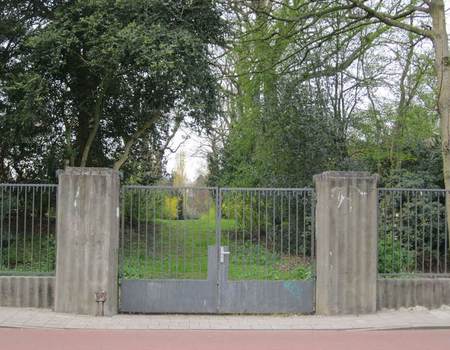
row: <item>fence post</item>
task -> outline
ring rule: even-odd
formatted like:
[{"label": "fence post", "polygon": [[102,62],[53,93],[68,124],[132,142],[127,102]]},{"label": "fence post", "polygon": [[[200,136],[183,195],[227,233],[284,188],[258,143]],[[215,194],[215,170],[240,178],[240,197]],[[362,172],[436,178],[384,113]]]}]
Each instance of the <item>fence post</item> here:
[{"label": "fence post", "polygon": [[316,285],[316,313],[322,315],[357,314],[372,313],[376,312],[377,250],[377,184],[379,176],[364,172],[327,172],[314,176],[317,195],[316,220],[317,258],[316,270],[317,274]]},{"label": "fence post", "polygon": [[120,184],[119,173],[105,168],[77,168],[69,167],[59,174],[57,225],[57,256],[55,302],[55,311],[80,314],[99,315],[112,315],[118,312],[118,254],[119,232],[119,198]]}]

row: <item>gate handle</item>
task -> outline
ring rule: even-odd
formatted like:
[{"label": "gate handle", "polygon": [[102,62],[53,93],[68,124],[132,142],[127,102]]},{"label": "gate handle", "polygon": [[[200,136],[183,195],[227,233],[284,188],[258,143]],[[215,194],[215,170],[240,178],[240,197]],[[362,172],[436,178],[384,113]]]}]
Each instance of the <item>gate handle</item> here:
[{"label": "gate handle", "polygon": [[229,251],[225,251],[225,247],[223,246],[221,246],[220,249],[220,263],[224,263],[224,255],[229,255],[230,253]]}]

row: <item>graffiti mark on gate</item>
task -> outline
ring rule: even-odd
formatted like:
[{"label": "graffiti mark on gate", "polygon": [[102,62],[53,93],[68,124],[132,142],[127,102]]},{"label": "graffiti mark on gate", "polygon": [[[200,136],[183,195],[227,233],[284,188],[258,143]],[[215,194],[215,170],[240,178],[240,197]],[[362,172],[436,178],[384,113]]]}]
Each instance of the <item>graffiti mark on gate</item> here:
[{"label": "graffiti mark on gate", "polygon": [[301,297],[301,290],[299,286],[299,285],[291,283],[292,282],[285,282],[284,284],[284,288],[289,291],[292,295],[300,299]]}]

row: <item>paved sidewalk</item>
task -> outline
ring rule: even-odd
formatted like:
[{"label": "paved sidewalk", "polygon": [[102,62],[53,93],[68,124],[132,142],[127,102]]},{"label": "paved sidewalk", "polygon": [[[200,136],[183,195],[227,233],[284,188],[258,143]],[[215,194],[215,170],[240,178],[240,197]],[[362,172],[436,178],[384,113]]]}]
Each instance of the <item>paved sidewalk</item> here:
[{"label": "paved sidewalk", "polygon": [[292,316],[245,316],[201,315],[136,315],[122,314],[111,317],[100,317],[58,313],[48,309],[14,308],[0,307],[0,328],[32,328],[55,329],[128,330],[169,330],[173,329],[182,330],[375,330],[429,328],[450,328],[450,309],[386,311],[371,315],[351,316],[310,316],[306,315]]}]

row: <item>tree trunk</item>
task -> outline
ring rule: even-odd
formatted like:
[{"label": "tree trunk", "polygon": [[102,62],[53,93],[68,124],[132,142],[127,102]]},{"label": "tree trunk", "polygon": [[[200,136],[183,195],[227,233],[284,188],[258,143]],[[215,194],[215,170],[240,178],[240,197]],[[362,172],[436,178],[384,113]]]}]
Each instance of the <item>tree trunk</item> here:
[{"label": "tree trunk", "polygon": [[[438,100],[438,109],[440,116],[440,127],[443,162],[443,170],[445,189],[450,191],[450,100],[450,59],[445,17],[445,8],[443,0],[435,0],[430,2],[430,12],[433,22],[433,33],[432,37],[435,51],[435,65],[437,76]],[[447,222],[450,223],[450,198],[449,193],[446,193],[446,212]]]},{"label": "tree trunk", "polygon": [[115,171],[119,171],[121,167],[128,159],[129,154],[134,143],[137,139],[142,136],[144,132],[150,128],[158,119],[162,113],[161,109],[157,109],[151,119],[146,122],[142,127],[135,132],[127,142],[125,142],[125,148],[123,153],[119,160],[115,162],[113,169]]}]

